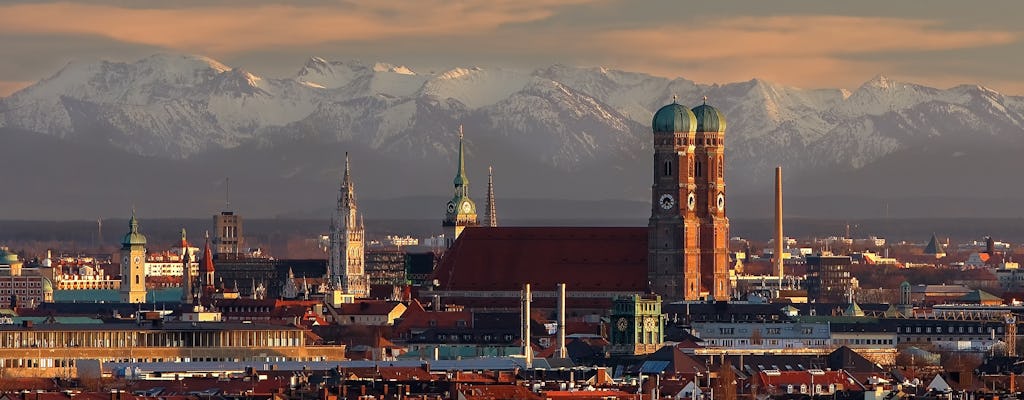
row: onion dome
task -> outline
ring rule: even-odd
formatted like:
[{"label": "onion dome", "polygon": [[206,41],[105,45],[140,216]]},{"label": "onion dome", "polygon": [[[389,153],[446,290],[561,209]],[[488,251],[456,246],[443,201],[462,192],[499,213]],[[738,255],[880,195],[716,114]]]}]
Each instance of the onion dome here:
[{"label": "onion dome", "polygon": [[138,231],[138,223],[133,212],[132,216],[129,222],[130,231],[123,236],[122,242],[122,246],[127,247],[135,245],[145,245],[147,242],[146,237]]},{"label": "onion dome", "polygon": [[706,97],[705,99],[705,103],[699,106],[695,107],[692,111],[696,119],[696,132],[711,132],[724,133],[726,126],[726,121],[724,116],[720,111],[713,107],[706,104]]},{"label": "onion dome", "polygon": [[698,125],[693,113],[686,107],[679,104],[674,100],[673,103],[664,106],[657,111],[654,115],[652,123],[653,133],[669,133],[694,132],[694,128]]}]

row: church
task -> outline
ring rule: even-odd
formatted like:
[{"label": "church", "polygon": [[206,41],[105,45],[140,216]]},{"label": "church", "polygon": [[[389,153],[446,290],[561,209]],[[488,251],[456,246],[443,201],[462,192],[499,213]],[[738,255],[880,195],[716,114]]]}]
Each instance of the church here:
[{"label": "church", "polygon": [[[523,284],[532,284],[535,308],[554,308],[557,283],[568,283],[567,307],[576,310],[608,310],[615,297],[646,293],[658,294],[667,301],[696,300],[729,300],[731,296],[729,248],[729,221],[726,215],[725,166],[724,150],[726,123],[724,115],[705,101],[692,109],[674,101],[659,109],[652,118],[653,163],[652,171],[651,212],[647,227],[515,227],[477,226],[475,204],[468,197],[468,179],[465,172],[461,130],[454,199],[447,204],[443,225],[450,245],[434,273],[434,287],[421,292],[420,296],[435,296],[445,303],[455,303],[477,308],[517,310]],[[493,212],[493,187],[488,187],[488,214]]]}]

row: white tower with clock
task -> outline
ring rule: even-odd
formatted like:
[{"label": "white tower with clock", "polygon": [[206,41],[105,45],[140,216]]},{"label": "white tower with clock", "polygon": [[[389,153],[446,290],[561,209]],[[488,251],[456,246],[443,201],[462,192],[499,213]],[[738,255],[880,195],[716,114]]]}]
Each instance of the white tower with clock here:
[{"label": "white tower with clock", "polygon": [[121,271],[120,297],[122,303],[144,303],[146,299],[145,273],[146,243],[146,237],[139,232],[137,219],[135,218],[134,209],[129,224],[130,231],[123,237],[120,253]]},{"label": "white tower with clock", "polygon": [[446,247],[450,247],[466,227],[477,226],[478,222],[475,204],[468,194],[468,187],[469,181],[465,171],[465,164],[462,126],[460,124],[459,131],[458,165],[456,175],[454,179],[454,196],[446,205],[446,214],[442,224],[444,228]]}]

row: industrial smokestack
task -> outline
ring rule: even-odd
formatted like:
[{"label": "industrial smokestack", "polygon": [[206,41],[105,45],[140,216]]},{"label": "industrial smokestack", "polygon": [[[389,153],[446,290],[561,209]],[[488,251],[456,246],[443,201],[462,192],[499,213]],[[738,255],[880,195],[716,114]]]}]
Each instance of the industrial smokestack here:
[{"label": "industrial smokestack", "polygon": [[559,358],[568,358],[568,353],[567,353],[565,336],[566,302],[566,283],[558,283],[558,301],[557,332],[558,349],[557,353]]},{"label": "industrial smokestack", "polygon": [[533,357],[530,334],[530,305],[532,298],[530,284],[526,282],[522,295],[522,331],[521,335],[522,341],[522,348],[527,368],[532,368],[532,361]]},{"label": "industrial smokestack", "polygon": [[784,277],[783,255],[783,243],[784,239],[783,232],[783,216],[782,193],[782,171],[781,167],[776,167],[775,172],[775,232],[774,261],[775,271],[779,279],[779,285],[781,290]]}]

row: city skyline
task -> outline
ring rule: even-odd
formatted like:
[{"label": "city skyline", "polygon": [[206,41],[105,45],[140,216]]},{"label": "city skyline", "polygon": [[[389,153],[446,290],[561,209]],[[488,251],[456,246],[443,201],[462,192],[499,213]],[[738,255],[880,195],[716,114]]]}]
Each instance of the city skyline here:
[{"label": "city skyline", "polygon": [[528,69],[557,63],[637,71],[670,78],[681,77],[703,83],[728,83],[756,78],[804,88],[833,87],[851,89],[878,74],[941,88],[967,83],[985,85],[1010,94],[1024,94],[1024,82],[1005,66],[1024,62],[1023,32],[1014,19],[1022,5],[1007,1],[984,8],[953,1],[930,2],[928,7],[873,1],[847,5],[794,1],[749,4],[741,2],[694,3],[652,2],[640,7],[628,2],[595,0],[464,3],[431,2],[389,3],[310,1],[297,3],[272,1],[244,2],[125,3],[101,0],[82,3],[48,2],[13,2],[0,6],[0,51],[15,61],[0,67],[0,97],[47,77],[72,60],[133,60],[159,51],[205,55],[268,77],[288,77],[300,68],[302,59],[314,56],[330,59],[392,62],[427,71],[466,65],[511,66]]}]

